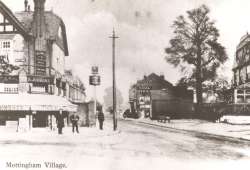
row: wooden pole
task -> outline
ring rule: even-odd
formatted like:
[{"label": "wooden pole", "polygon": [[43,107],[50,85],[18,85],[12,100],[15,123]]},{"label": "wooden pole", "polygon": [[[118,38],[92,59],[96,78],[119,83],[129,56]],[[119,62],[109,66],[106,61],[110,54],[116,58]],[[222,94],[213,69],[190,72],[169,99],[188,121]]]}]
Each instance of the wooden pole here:
[{"label": "wooden pole", "polygon": [[113,33],[111,37],[109,38],[112,38],[112,65],[113,81],[113,130],[116,131],[117,129],[117,119],[116,104],[116,83],[115,64],[116,64],[115,59],[115,39],[120,38],[115,35],[115,30],[113,30]]}]

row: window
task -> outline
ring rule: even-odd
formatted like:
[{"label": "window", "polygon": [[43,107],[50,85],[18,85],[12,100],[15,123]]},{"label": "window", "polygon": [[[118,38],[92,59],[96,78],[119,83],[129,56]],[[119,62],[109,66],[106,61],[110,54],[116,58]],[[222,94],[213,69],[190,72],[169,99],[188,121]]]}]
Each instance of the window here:
[{"label": "window", "polygon": [[2,45],[3,48],[10,48],[10,41],[4,41]]}]

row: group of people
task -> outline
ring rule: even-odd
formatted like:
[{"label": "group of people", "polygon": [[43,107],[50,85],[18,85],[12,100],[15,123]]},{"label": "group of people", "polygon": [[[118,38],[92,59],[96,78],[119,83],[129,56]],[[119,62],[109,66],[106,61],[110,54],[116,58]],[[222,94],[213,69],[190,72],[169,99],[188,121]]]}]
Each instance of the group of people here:
[{"label": "group of people", "polygon": [[[80,120],[79,116],[75,113],[70,116],[70,120],[72,124],[72,132],[74,133],[76,129],[77,134],[78,132],[79,134],[78,121]],[[60,111],[57,117],[57,122],[58,134],[62,134],[62,130],[64,126],[64,117],[61,111]],[[103,130],[104,114],[102,110],[102,108],[98,108],[97,111],[97,116],[99,123],[99,129],[102,130]]]}]

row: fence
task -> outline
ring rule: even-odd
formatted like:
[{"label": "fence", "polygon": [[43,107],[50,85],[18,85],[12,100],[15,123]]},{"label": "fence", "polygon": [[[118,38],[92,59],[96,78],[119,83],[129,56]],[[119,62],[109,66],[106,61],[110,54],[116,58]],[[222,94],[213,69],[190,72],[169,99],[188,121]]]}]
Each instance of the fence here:
[{"label": "fence", "polygon": [[215,121],[217,120],[224,115],[239,115],[250,116],[250,103],[233,104],[223,103],[204,103],[200,106],[199,113],[198,111],[198,105],[187,101],[179,100],[154,100],[156,101],[152,101],[152,114],[151,118],[156,120],[158,116],[163,115],[169,116],[173,119],[201,119],[211,121]]},{"label": "fence", "polygon": [[153,119],[157,119],[158,116],[163,115],[169,116],[173,119],[187,118],[193,118],[195,111],[194,105],[192,102],[183,100],[153,100],[152,103],[152,114],[151,118]]},{"label": "fence", "polygon": [[[238,115],[250,116],[250,104],[248,103],[231,104],[225,103],[204,103],[206,104],[202,104],[201,111],[201,112],[196,114],[197,118],[202,119],[214,121],[217,120],[224,115],[231,115],[240,116]],[[197,106],[195,106],[196,108],[197,110]]]}]

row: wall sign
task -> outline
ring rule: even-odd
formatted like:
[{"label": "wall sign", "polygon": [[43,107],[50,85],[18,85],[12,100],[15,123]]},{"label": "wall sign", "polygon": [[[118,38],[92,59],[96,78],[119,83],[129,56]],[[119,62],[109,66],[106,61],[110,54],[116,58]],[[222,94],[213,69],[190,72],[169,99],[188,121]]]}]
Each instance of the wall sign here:
[{"label": "wall sign", "polygon": [[28,76],[28,82],[31,83],[40,83],[53,84],[53,77],[42,77],[38,76],[40,77],[36,76]]}]

